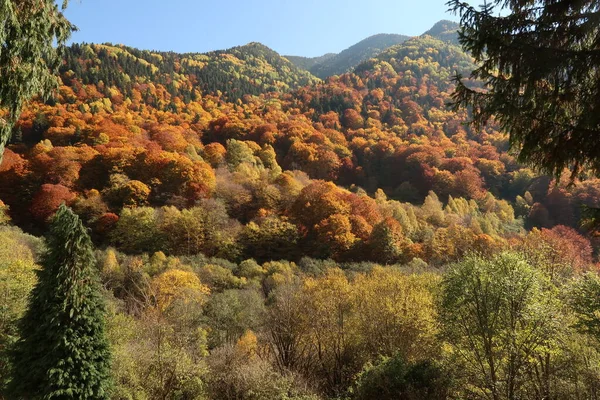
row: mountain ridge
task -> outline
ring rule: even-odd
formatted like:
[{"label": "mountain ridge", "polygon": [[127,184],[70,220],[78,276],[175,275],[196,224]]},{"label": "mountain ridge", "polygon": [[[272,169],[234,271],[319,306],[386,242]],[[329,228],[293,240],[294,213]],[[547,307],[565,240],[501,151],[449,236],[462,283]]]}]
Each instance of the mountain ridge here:
[{"label": "mountain ridge", "polygon": [[285,55],[283,56],[293,63],[298,67],[304,69],[308,71],[314,66],[321,63],[326,61],[336,56],[338,53],[327,53],[323,55],[315,57],[307,57],[299,56]]},{"label": "mountain ridge", "polygon": [[[134,82],[148,82],[161,83],[172,95],[176,93],[188,101],[194,94],[193,86],[200,87],[203,93],[224,92],[229,100],[236,100],[245,95],[257,95],[270,92],[287,91],[316,82],[318,79],[306,71],[302,70],[270,48],[258,42],[251,42],[245,45],[203,53],[182,53],[141,50],[122,45],[102,44],[72,44],[66,51],[64,64],[60,68],[61,74],[70,71],[80,77],[83,84],[94,84],[101,81],[106,85],[116,85],[125,88],[126,94],[130,93]],[[182,76],[194,76],[193,83],[183,81]]]},{"label": "mountain ridge", "polygon": [[339,54],[311,67],[309,71],[314,75],[322,79],[326,78],[333,75],[338,75],[350,70],[361,62],[371,58],[387,48],[403,42],[409,38],[409,36],[397,34],[376,34],[362,40],[339,53]]},{"label": "mountain ridge", "polygon": [[[65,63],[61,68],[61,73],[72,69],[75,74],[81,76],[83,85],[101,81],[109,85],[117,83],[121,86],[126,75],[140,81],[155,81],[163,84],[171,93],[180,92],[187,99],[194,95],[191,87],[175,90],[172,86],[177,85],[178,79],[177,75],[193,75],[197,86],[205,93],[223,92],[231,100],[239,99],[245,95],[259,95],[271,92],[287,92],[351,70],[388,49],[409,39],[409,36],[397,34],[376,34],[362,40],[337,54],[329,53],[318,57],[284,56],[260,42],[251,42],[231,48],[200,53],[193,52],[181,53],[170,51],[140,50],[123,44],[102,43],[104,44],[73,43],[67,50]],[[458,25],[452,21],[442,20],[433,25],[424,35],[429,35],[457,44],[456,30]],[[118,66],[115,71],[103,66]],[[80,58],[90,60],[83,63],[77,62]]]},{"label": "mountain ridge", "polygon": [[459,44],[458,37],[458,30],[460,26],[458,23],[448,20],[439,21],[431,28],[420,36],[428,35],[440,39],[440,40],[450,42],[457,45]]},{"label": "mountain ridge", "polygon": [[305,69],[321,79],[325,79],[330,76],[337,75],[350,71],[357,66],[371,58],[375,57],[382,52],[411,38],[428,35],[440,40],[454,44],[458,44],[458,36],[457,32],[459,25],[455,22],[448,20],[442,20],[435,23],[429,30],[418,36],[411,36],[399,34],[376,34],[368,37],[343,50],[339,54],[331,53],[318,57],[314,57],[286,56],[291,62],[295,63],[297,67]]}]

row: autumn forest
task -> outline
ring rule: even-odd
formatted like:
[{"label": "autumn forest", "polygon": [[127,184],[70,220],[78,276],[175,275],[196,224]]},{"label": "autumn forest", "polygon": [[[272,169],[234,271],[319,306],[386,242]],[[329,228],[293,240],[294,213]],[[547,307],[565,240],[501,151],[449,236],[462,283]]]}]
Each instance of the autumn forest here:
[{"label": "autumn forest", "polygon": [[77,43],[66,48],[59,69],[60,87],[46,100],[38,98],[27,104],[14,128],[0,165],[0,387],[14,387],[14,344],[19,342],[20,322],[47,257],[53,218],[69,209],[91,239],[90,265],[98,276],[110,359],[110,384],[104,397],[55,397],[127,400],[176,399],[294,400],[357,399],[598,399],[600,395],[600,278],[598,274],[599,230],[592,210],[600,208],[600,180],[590,171],[552,175],[519,160],[507,135],[494,120],[479,128],[468,124],[472,109],[451,109],[457,72],[467,77],[476,63],[458,44],[457,24],[443,20],[421,36],[383,35],[371,37],[343,52],[314,59],[282,56],[258,42],[210,53],[153,52],[119,45]]}]

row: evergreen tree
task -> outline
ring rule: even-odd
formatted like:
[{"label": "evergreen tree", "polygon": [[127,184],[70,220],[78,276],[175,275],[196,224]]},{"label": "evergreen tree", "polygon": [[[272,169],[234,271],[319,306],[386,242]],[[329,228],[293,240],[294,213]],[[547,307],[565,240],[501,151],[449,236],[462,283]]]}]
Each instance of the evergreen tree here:
[{"label": "evergreen tree", "polygon": [[64,16],[62,12],[66,7],[69,0],[64,0],[60,10],[54,0],[9,0],[0,2],[0,108],[8,112],[0,120],[0,162],[6,144],[10,137],[14,125],[19,117],[24,103],[37,94],[47,95],[58,84],[54,75],[62,61],[62,48],[74,28]]},{"label": "evergreen tree", "polygon": [[520,159],[557,175],[565,168],[572,168],[574,178],[586,166],[600,174],[600,0],[569,1],[547,0],[518,1],[514,0],[491,0],[478,9],[461,0],[449,0],[448,5],[461,16],[460,42],[479,65],[471,74],[471,78],[483,81],[484,89],[474,87],[457,76],[457,88],[454,95],[455,107],[472,106],[475,127],[485,124],[493,116],[510,135],[511,143],[520,150]]},{"label": "evergreen tree", "polygon": [[44,256],[41,269],[38,273],[38,282],[31,294],[28,310],[21,321],[19,329],[20,337],[12,354],[13,366],[13,376],[9,388],[8,399],[107,399],[109,382],[109,347],[104,335],[104,307],[100,292],[100,286],[94,270],[95,263],[91,241],[78,216],[63,204],[56,213],[47,238],[48,249]]}]

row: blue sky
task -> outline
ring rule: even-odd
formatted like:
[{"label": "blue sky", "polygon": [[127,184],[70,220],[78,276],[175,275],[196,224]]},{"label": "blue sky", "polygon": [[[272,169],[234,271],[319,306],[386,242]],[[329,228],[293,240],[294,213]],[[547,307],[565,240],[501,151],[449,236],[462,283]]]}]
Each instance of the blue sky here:
[{"label": "blue sky", "polygon": [[446,11],[445,0],[244,0],[222,0],[218,1],[196,0],[71,0],[65,15],[80,29],[72,36],[72,41],[94,43],[110,42],[115,44],[119,43],[143,49],[168,50],[179,52],[201,52],[232,47],[254,41],[260,42],[285,55],[317,56],[329,52],[338,52],[371,35],[379,33],[397,33],[409,35],[419,35],[441,19],[457,19]]}]

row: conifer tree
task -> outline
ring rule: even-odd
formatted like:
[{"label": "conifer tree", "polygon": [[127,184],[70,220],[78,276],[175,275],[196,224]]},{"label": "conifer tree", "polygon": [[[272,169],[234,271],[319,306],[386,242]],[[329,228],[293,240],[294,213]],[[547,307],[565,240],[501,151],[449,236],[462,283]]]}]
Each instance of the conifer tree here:
[{"label": "conifer tree", "polygon": [[57,86],[56,72],[62,61],[62,50],[71,33],[76,28],[64,17],[63,12],[67,6],[68,0],[64,0],[60,9],[54,0],[9,0],[0,2],[0,110],[7,111],[0,119],[0,162],[6,145],[10,137],[14,126],[26,101],[38,94],[46,96]]},{"label": "conifer tree", "polygon": [[460,44],[475,58],[478,65],[469,78],[484,82],[484,88],[478,88],[457,75],[457,89],[454,95],[455,107],[472,106],[474,123],[477,128],[493,117],[510,136],[510,141],[520,152],[520,159],[559,176],[564,168],[571,168],[573,178],[586,168],[590,168],[596,173],[600,173],[600,0],[567,1],[563,0],[488,0],[479,10],[463,0],[450,0],[447,4],[461,16]]},{"label": "conifer tree", "polygon": [[13,375],[9,388],[8,399],[107,399],[109,383],[109,346],[104,334],[104,307],[100,292],[100,287],[94,268],[95,263],[91,240],[80,220],[69,208],[62,204],[54,217],[47,239],[48,248],[44,256],[41,269],[38,273],[38,281],[31,294],[28,309],[20,323],[19,329],[20,337],[12,353]]}]

